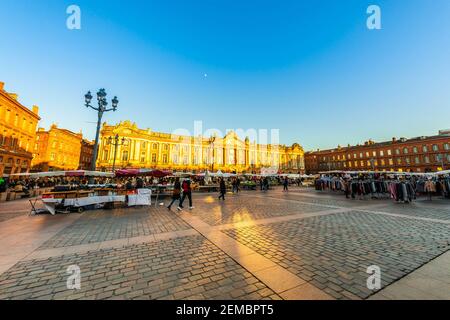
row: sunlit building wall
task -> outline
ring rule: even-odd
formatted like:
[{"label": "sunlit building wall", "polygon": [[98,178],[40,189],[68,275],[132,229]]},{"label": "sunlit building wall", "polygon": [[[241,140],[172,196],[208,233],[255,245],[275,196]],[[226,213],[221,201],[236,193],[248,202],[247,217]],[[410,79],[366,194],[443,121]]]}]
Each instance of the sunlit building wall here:
[{"label": "sunlit building wall", "polygon": [[4,90],[4,83],[0,81],[0,176],[5,174],[22,173],[29,172],[30,169],[37,125],[40,119],[38,115],[38,106],[33,106],[32,111],[21,104],[18,100],[18,95]]}]

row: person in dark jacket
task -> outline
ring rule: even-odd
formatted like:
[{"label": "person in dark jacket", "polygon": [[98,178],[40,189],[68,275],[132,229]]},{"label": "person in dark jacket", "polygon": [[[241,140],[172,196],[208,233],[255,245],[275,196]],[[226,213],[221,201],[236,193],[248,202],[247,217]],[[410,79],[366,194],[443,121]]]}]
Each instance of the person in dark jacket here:
[{"label": "person in dark jacket", "polygon": [[288,188],[289,182],[287,177],[285,177],[283,181],[283,191],[288,191]]},{"label": "person in dark jacket", "polygon": [[180,201],[179,208],[183,209],[183,203],[186,197],[189,199],[189,209],[194,209],[193,205],[192,204],[192,195],[191,184],[190,179],[186,179],[188,180],[184,180],[181,186],[182,190],[183,190],[183,194]]},{"label": "person in dark jacket", "polygon": [[223,178],[221,178],[220,181],[219,185],[219,189],[220,193],[219,200],[222,198],[224,201],[225,199],[226,187],[225,182]]},{"label": "person in dark jacket", "polygon": [[240,189],[240,184],[241,182],[238,176],[236,179],[236,193],[239,193]]},{"label": "person in dark jacket", "polygon": [[[171,210],[171,207],[177,199],[178,200],[180,204],[181,192],[181,188],[180,179],[177,177],[174,184],[174,187],[172,195],[172,200],[168,207],[167,206],[168,210]],[[177,210],[181,210],[181,208],[182,207],[178,206]]]}]

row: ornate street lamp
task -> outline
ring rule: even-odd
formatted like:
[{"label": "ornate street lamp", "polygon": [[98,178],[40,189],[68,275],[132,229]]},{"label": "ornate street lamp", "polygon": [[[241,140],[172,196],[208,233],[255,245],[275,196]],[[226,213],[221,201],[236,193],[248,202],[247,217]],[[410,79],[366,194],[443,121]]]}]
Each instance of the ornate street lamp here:
[{"label": "ornate street lamp", "polygon": [[213,135],[211,138],[210,136],[209,143],[211,147],[212,145],[212,152],[211,171],[213,174],[214,170],[214,143],[216,139],[215,135],[214,137]]},{"label": "ornate street lamp", "polygon": [[104,89],[100,89],[97,93],[97,97],[98,107],[93,107],[91,104],[93,97],[90,91],[85,95],[85,106],[88,108],[92,108],[98,112],[98,118],[97,125],[95,142],[94,147],[91,164],[91,171],[96,171],[96,163],[98,151],[98,145],[99,135],[102,117],[104,112],[112,111],[116,111],[118,106],[119,101],[116,96],[112,99],[111,104],[112,102],[112,108],[107,108],[108,103],[106,99],[107,94]]},{"label": "ornate street lamp", "polygon": [[112,170],[113,174],[115,170],[115,163],[117,154],[117,150],[118,146],[126,146],[129,144],[129,140],[123,137],[120,139],[118,134],[117,134],[113,137],[108,137],[107,144],[107,145],[111,145],[114,146],[114,150],[113,163]]}]

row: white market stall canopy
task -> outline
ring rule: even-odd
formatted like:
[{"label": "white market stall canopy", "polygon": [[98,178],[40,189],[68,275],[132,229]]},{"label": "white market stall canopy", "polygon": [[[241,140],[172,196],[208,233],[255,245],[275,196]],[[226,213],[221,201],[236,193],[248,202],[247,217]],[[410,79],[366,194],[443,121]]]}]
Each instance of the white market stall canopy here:
[{"label": "white market stall canopy", "polygon": [[108,172],[90,171],[82,170],[75,170],[71,171],[52,171],[48,172],[26,173],[21,173],[8,175],[12,178],[19,177],[33,178],[52,177],[82,177],[86,176],[95,177],[113,177],[115,174]]}]

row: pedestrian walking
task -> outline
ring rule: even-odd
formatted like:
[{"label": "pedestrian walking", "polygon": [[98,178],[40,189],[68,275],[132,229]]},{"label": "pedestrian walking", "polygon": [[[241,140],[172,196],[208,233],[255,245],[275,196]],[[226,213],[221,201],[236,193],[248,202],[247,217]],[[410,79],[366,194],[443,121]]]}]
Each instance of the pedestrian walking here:
[{"label": "pedestrian walking", "polygon": [[224,201],[225,199],[226,187],[225,182],[223,178],[220,179],[219,188],[220,193],[219,198],[220,201],[221,197]]},{"label": "pedestrian walking", "polygon": [[285,177],[283,181],[283,192],[286,191],[288,191],[288,186],[289,182],[287,177]]},{"label": "pedestrian walking", "polygon": [[240,189],[240,182],[241,182],[238,176],[236,179],[236,193],[239,193]]},{"label": "pedestrian walking", "polygon": [[189,209],[194,209],[192,201],[192,195],[191,184],[190,179],[187,179],[183,181],[182,185],[183,195],[182,195],[179,207],[182,209],[183,209],[183,203],[186,197],[188,198],[189,202]]},{"label": "pedestrian walking", "polygon": [[263,187],[264,191],[267,191],[269,188],[269,182],[267,177],[265,177],[263,181]]},{"label": "pedestrian walking", "polygon": [[172,200],[168,206],[168,210],[171,210],[171,207],[178,199],[179,203],[179,204],[177,208],[178,210],[182,210],[180,206],[181,190],[181,186],[179,177],[177,177],[174,184],[174,187],[172,195]]}]

